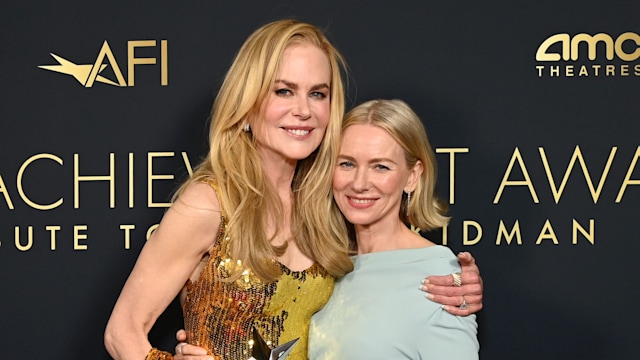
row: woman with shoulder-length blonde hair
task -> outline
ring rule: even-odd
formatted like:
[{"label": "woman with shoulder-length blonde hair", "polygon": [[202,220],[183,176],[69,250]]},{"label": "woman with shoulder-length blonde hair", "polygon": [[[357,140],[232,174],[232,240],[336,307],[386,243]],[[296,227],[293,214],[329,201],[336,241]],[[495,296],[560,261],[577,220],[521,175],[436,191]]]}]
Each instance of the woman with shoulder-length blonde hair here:
[{"label": "woman with shoulder-length blonde hair", "polygon": [[378,127],[387,131],[404,150],[405,158],[408,166],[412,167],[418,162],[422,163],[423,170],[414,190],[409,194],[405,192],[402,196],[402,210],[399,214],[401,220],[405,223],[414,225],[426,231],[445,227],[450,219],[444,215],[447,207],[435,195],[435,187],[437,176],[437,165],[434,153],[421,121],[406,103],[397,99],[390,100],[374,100],[368,101],[352,109],[345,117],[342,124],[343,130],[353,125],[361,125],[366,124]]},{"label": "woman with shoulder-length blonde hair", "polygon": [[[306,359],[309,318],[330,298],[335,280],[353,269],[348,250],[348,235],[339,214],[332,213],[331,175],[339,145],[341,122],[344,110],[344,89],[341,76],[345,66],[342,56],[316,26],[294,20],[281,20],[264,25],[249,36],[239,51],[226,75],[212,108],[209,153],[190,178],[176,192],[173,203],[144,247],[115,305],[105,331],[105,346],[114,359],[170,359],[173,355],[155,348],[147,340],[147,334],[159,316],[176,296],[180,293],[188,345],[181,343],[176,348],[178,357],[190,350],[214,359],[245,360],[251,356],[255,331],[270,347],[298,339],[289,359]],[[477,272],[477,267],[470,262],[470,273]]]},{"label": "woman with shoulder-length blonde hair", "polygon": [[[354,270],[336,282],[333,294],[326,306],[313,316],[310,328],[309,359],[449,359],[470,360],[478,358],[477,324],[474,315],[465,317],[451,315],[434,302],[426,302],[410,280],[410,276],[455,274],[461,271],[456,257],[449,248],[434,243],[411,230],[407,224],[415,225],[427,231],[446,226],[449,220],[435,195],[436,167],[435,156],[421,121],[408,105],[400,100],[373,100],[357,106],[344,117],[342,143],[333,175],[333,194],[337,212],[341,212],[351,231],[351,244],[356,253],[353,257]],[[460,307],[467,307],[465,295],[458,299]]]}]

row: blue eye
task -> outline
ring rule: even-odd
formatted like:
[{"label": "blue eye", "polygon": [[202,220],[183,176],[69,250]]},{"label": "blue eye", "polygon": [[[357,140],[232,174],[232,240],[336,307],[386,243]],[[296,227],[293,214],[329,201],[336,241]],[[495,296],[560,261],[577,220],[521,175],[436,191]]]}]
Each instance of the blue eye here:
[{"label": "blue eye", "polygon": [[281,88],[283,89],[277,89],[275,90],[275,94],[279,96],[287,96],[292,94],[292,92],[290,89],[286,88]]},{"label": "blue eye", "polygon": [[314,98],[323,99],[327,98],[327,94],[326,94],[322,92],[313,92],[309,95]]},{"label": "blue eye", "polygon": [[379,164],[374,167],[378,170],[385,171],[389,170],[391,169],[387,166],[385,165]]},{"label": "blue eye", "polygon": [[353,167],[355,165],[352,162],[348,161],[342,161],[338,163],[339,168],[340,167],[347,168]]}]

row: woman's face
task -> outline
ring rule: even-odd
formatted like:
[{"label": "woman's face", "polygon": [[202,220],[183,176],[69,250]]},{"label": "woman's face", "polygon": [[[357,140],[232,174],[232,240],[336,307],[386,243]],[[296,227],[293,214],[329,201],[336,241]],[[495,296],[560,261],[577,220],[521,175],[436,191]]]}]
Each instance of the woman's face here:
[{"label": "woman's face", "polygon": [[348,221],[355,225],[367,226],[383,223],[398,221],[403,190],[413,190],[418,179],[422,168],[420,162],[412,169],[408,168],[402,148],[386,130],[376,126],[363,124],[350,126],[343,131],[340,150],[336,167],[333,174],[333,195],[338,206]]},{"label": "woman's face", "polygon": [[290,45],[284,52],[272,90],[261,105],[260,112],[262,117],[252,123],[252,129],[260,152],[267,159],[301,160],[307,157],[320,145],[330,118],[330,99],[331,69],[329,61],[324,52],[314,45],[307,43]]}]

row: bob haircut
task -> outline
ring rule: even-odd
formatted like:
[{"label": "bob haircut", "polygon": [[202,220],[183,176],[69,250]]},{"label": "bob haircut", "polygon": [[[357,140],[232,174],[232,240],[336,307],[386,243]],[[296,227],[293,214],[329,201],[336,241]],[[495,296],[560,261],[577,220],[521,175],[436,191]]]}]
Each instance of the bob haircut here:
[{"label": "bob haircut", "polygon": [[[408,105],[401,100],[371,100],[357,106],[346,114],[342,126],[342,131],[353,125],[372,125],[383,129],[388,132],[403,149],[407,166],[410,170],[419,160],[423,165],[423,170],[409,203],[407,195],[403,192],[399,216],[403,222],[411,224],[427,231],[443,227],[448,224],[449,218],[445,216],[446,206],[435,195],[435,185],[437,177],[437,163],[425,129],[420,119]],[[353,236],[353,230],[350,225],[349,233]]]}]

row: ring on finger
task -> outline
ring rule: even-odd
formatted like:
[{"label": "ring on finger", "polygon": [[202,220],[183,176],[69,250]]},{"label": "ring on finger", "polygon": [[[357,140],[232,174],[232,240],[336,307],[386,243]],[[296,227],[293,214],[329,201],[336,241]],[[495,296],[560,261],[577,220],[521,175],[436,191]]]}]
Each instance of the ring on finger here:
[{"label": "ring on finger", "polygon": [[468,308],[468,305],[465,298],[464,297],[463,295],[462,297],[462,301],[460,305],[459,306],[458,305],[459,309],[464,310]]},{"label": "ring on finger", "polygon": [[179,343],[176,347],[176,353],[180,355],[183,355],[182,348],[186,345],[188,344],[186,343]]},{"label": "ring on finger", "polygon": [[451,274],[453,281],[453,286],[459,287],[462,285],[462,281],[461,274],[459,273],[453,273]]}]

